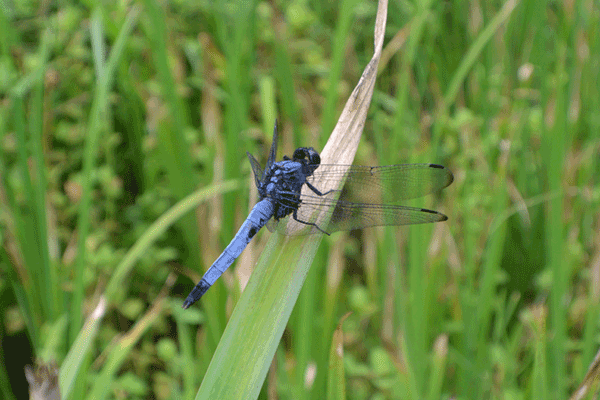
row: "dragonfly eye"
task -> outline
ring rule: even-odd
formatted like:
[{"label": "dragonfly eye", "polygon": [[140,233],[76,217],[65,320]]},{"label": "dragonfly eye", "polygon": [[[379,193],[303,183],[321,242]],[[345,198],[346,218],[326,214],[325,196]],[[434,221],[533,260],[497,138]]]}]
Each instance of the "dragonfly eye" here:
[{"label": "dragonfly eye", "polygon": [[293,155],[293,159],[296,160],[302,160],[306,158],[307,156],[307,152],[305,148],[298,148],[294,151]]},{"label": "dragonfly eye", "polygon": [[308,151],[308,155],[309,163],[313,165],[319,165],[321,161],[319,154],[313,149],[311,147]]}]

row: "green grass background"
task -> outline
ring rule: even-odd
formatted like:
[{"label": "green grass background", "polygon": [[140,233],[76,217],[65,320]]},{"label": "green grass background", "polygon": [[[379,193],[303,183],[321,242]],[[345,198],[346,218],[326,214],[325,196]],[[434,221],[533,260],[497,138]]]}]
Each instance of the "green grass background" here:
[{"label": "green grass background", "polygon": [[[56,361],[64,399],[212,398],[199,388],[242,290],[260,255],[267,260],[283,239],[262,231],[223,278],[191,310],[180,310],[182,300],[235,233],[256,198],[246,150],[266,161],[275,117],[280,121],[280,158],[300,146],[323,147],[351,91],[373,53],[373,28],[377,3],[370,1],[241,2],[237,1],[45,2],[0,0],[0,242],[0,398],[13,399],[26,397],[23,364]],[[451,168],[456,181],[439,195],[411,202],[445,212],[450,220],[441,224],[339,233],[323,239],[315,254],[297,262],[313,263],[289,321],[244,305],[257,318],[271,318],[283,332],[282,340],[268,332],[251,332],[252,337],[227,337],[228,351],[241,351],[249,340],[280,340],[274,359],[214,359],[215,367],[254,375],[256,367],[268,372],[253,389],[261,399],[483,399],[565,399],[577,389],[597,352],[600,278],[600,8],[597,2],[485,2],[390,2],[384,49],[372,102],[355,164],[380,165],[410,162],[434,162]],[[295,254],[284,254],[272,264],[284,270]],[[285,279],[274,273],[273,285],[285,285]]]}]

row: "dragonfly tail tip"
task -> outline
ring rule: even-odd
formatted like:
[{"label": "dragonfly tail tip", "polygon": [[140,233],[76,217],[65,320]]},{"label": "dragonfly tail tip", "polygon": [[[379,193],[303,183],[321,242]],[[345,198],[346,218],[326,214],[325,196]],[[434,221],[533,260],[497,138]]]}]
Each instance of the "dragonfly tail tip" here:
[{"label": "dragonfly tail tip", "polygon": [[183,309],[187,309],[193,304],[197,301],[193,299],[188,298],[190,297],[188,296],[183,303],[182,306]]}]

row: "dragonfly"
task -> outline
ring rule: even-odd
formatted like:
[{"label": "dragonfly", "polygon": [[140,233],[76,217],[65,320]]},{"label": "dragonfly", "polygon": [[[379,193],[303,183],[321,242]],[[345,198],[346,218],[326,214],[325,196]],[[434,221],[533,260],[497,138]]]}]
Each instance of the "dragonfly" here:
[{"label": "dragonfly", "polygon": [[182,308],[186,309],[199,300],[224,272],[238,257],[261,228],[266,225],[270,231],[278,231],[287,235],[297,235],[321,233],[329,235],[334,232],[351,230],[374,226],[395,226],[438,222],[448,220],[444,214],[432,210],[392,204],[400,200],[413,199],[442,190],[453,182],[453,175],[446,167],[436,164],[403,164],[384,166],[363,166],[332,164],[321,164],[320,154],[311,147],[300,147],[295,150],[291,158],[284,156],[282,161],[275,162],[278,141],[277,122],[275,122],[272,144],[265,168],[249,153],[248,154],[260,198],[231,242],[206,272],[184,301]]}]

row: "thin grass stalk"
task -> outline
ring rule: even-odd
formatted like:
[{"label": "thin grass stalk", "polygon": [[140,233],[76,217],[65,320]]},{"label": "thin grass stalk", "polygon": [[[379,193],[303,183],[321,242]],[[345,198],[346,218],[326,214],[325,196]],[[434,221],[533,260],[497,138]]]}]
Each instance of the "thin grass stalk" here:
[{"label": "thin grass stalk", "polygon": [[13,29],[11,29],[12,25],[7,15],[7,9],[3,7],[0,10],[0,54],[3,56],[7,56],[11,54],[11,50],[13,47],[16,40],[16,35]]},{"label": "thin grass stalk", "polygon": [[[597,321],[597,316],[600,315],[600,302],[598,298],[598,288],[597,287],[589,287],[589,293],[587,301],[587,310],[585,318],[585,324],[582,341],[582,345],[583,349],[581,359],[583,365],[589,365],[594,358],[593,350],[599,350],[595,339],[598,326]],[[598,283],[594,279],[590,279],[589,285],[591,286]],[[594,269],[598,269],[598,264],[590,266]],[[577,378],[583,379],[583,375]],[[596,254],[598,258],[598,251]],[[597,258],[595,261],[598,262]]]},{"label": "thin grass stalk", "polygon": [[59,377],[59,385],[61,389],[61,395],[63,399],[69,399],[75,390],[80,396],[82,392],[82,387],[88,384],[82,385],[81,380],[77,380],[77,376],[86,376],[86,373],[89,368],[92,346],[95,342],[103,316],[106,311],[106,302],[102,298],[88,318],[69,350],[61,365]]},{"label": "thin grass stalk", "polygon": [[[301,118],[301,114],[298,110],[297,95],[294,83],[296,81],[288,51],[284,39],[279,37],[282,35],[287,35],[287,32],[282,32],[275,39],[274,51],[275,53],[275,71],[279,96],[278,98],[281,103],[282,120],[291,120],[295,133],[300,129]],[[269,133],[270,129],[265,131]]]},{"label": "thin grass stalk", "polygon": [[[40,335],[38,321],[34,320],[35,316],[34,309],[31,307],[36,305],[33,299],[34,294],[32,285],[25,285],[22,283],[29,279],[24,267],[26,260],[16,259],[20,257],[20,254],[9,254],[3,247],[0,253],[0,258],[8,266],[13,262],[13,266],[5,269],[7,280],[10,284],[22,313],[24,322],[27,328],[33,346],[37,351]],[[9,206],[9,210],[18,210],[18,205],[13,192],[4,172],[6,167],[1,164],[1,157],[0,160],[0,174],[5,178],[2,183]],[[24,227],[20,226],[23,224],[23,218],[15,215],[12,221],[14,225],[14,229],[8,230],[12,239],[24,244],[23,237]]]},{"label": "thin grass stalk", "polygon": [[[477,259],[475,250],[477,245],[477,239],[479,235],[479,231],[475,224],[466,222],[463,232],[463,236],[465,253],[464,270],[464,284],[460,286],[459,298],[463,315],[464,330],[460,336],[457,345],[463,357],[467,357],[469,361],[462,363],[458,363],[460,373],[458,373],[458,383],[459,391],[465,393],[474,388],[479,390],[481,385],[473,386],[475,382],[480,382],[478,374],[472,361],[476,357],[477,351],[476,345],[479,329],[477,322],[477,297],[478,293],[477,276]],[[464,209],[464,215],[469,216],[474,212],[473,208],[473,204],[468,204],[465,200]],[[465,185],[465,192],[472,193],[476,186],[471,178]]]},{"label": "thin grass stalk", "polygon": [[[532,383],[531,397],[537,399],[547,399],[552,390],[558,386],[553,385],[548,382],[548,362],[547,355],[549,351],[548,346],[548,341],[546,327],[546,312],[543,307],[535,307],[529,316],[530,320],[529,322],[531,330],[534,335],[532,344],[533,348],[533,367],[531,379]],[[556,392],[551,398],[562,398],[556,396]]]},{"label": "thin grass stalk", "polygon": [[432,366],[427,388],[427,400],[436,400],[442,398],[442,390],[446,369],[448,350],[448,335],[440,335],[436,340],[434,344],[433,351],[431,356],[432,360]]},{"label": "thin grass stalk", "polygon": [[44,80],[49,49],[49,32],[43,32],[40,54],[41,65],[38,69],[38,80],[32,90],[30,114],[30,131],[32,155],[35,165],[34,178],[36,183],[34,197],[37,222],[37,233],[40,246],[39,250],[43,269],[43,278],[46,280],[44,284],[47,289],[48,314],[47,319],[52,320],[57,318],[60,312],[59,308],[62,303],[62,291],[56,289],[59,288],[56,264],[52,263],[48,244],[51,239],[48,235],[47,225],[46,202],[47,187],[46,166],[42,145],[44,140],[43,135],[43,114]]},{"label": "thin grass stalk", "polygon": [[[313,360],[313,349],[319,344],[315,337],[315,330],[314,317],[316,312],[316,308],[319,284],[319,274],[323,272],[316,265],[309,270],[300,294],[295,308],[296,320],[294,326],[294,352],[297,362],[295,369],[296,373],[295,381],[297,388],[298,399],[306,399],[310,398],[310,393],[305,384],[305,379],[309,362]],[[311,389],[317,390],[318,393],[324,393],[318,389],[313,386]],[[323,259],[316,254],[315,259]],[[323,365],[317,365],[317,368],[324,367]]]},{"label": "thin grass stalk", "polygon": [[[489,343],[489,331],[494,308],[493,302],[497,295],[497,278],[507,233],[507,223],[498,225],[498,229],[489,234],[482,268],[479,288],[476,292],[475,318],[471,322],[471,336],[476,338],[476,346],[471,349],[475,354],[475,371],[488,371],[490,353],[485,350]],[[495,189],[496,194],[492,210],[495,215],[499,215],[508,207],[509,201],[506,186],[507,159],[510,155],[506,154],[500,164]],[[480,382],[480,377],[473,376],[472,388],[477,388],[479,395],[483,395],[483,387]]]},{"label": "thin grass stalk", "polygon": [[[43,265],[43,260],[40,252],[45,248],[41,242],[38,233],[38,224],[39,218],[36,214],[37,209],[34,204],[29,204],[35,197],[35,192],[30,173],[27,151],[28,143],[25,124],[24,97],[13,97],[13,118],[17,142],[18,162],[24,187],[24,195],[25,207],[21,206],[18,201],[14,204],[14,216],[19,237],[20,249],[24,262],[28,269],[31,285],[27,291],[30,303],[29,307],[33,324],[40,324],[49,313],[49,289],[45,284],[47,268]],[[36,343],[33,345],[37,348],[42,343]],[[26,212],[27,208],[33,212]]]},{"label": "thin grass stalk", "polygon": [[338,94],[338,86],[340,82],[348,36],[351,27],[355,9],[358,3],[357,0],[344,0],[339,4],[339,9],[333,45],[333,51],[331,65],[328,78],[328,90],[326,95],[325,104],[322,114],[323,118],[321,126],[323,132],[330,132],[334,125],[335,118],[339,95]]},{"label": "thin grass stalk", "polygon": [[[398,340],[400,349],[400,362],[402,363],[401,368],[397,368],[400,372],[400,380],[402,383],[401,388],[402,398],[417,400],[421,398],[417,378],[414,371],[414,364],[409,357],[410,357],[410,351],[408,348],[408,344],[404,335],[400,335]],[[418,360],[414,362],[422,362],[424,360]]]},{"label": "thin grass stalk", "polygon": [[396,99],[396,111],[394,118],[392,133],[389,145],[393,148],[400,148],[400,138],[403,137],[402,132],[405,128],[406,123],[411,120],[406,113],[411,112],[407,106],[408,98],[408,94],[411,86],[410,83],[412,73],[411,70],[414,64],[417,50],[422,37],[423,31],[429,11],[430,0],[422,2],[417,2],[416,13],[412,18],[411,22],[409,39],[406,45],[406,49],[402,56],[400,73],[398,76],[398,81],[396,85],[398,92]]},{"label": "thin grass stalk", "polygon": [[326,393],[326,400],[346,400],[346,392],[345,371],[343,359],[344,352],[343,345],[343,334],[342,325],[344,320],[350,314],[346,314],[346,316],[341,319],[338,326],[333,335],[329,352],[328,377]]},{"label": "thin grass stalk", "polygon": [[[0,250],[0,260],[3,266],[2,271],[5,273],[6,279],[10,284],[13,289],[22,313],[32,341],[37,344],[38,336],[35,324],[31,323],[30,312],[27,307],[27,294],[15,271],[10,264],[10,258],[3,246]],[[6,366],[7,362],[0,362],[0,393],[8,400],[14,400],[15,398],[13,394],[11,385]],[[6,167],[4,164],[4,159],[0,156],[0,174],[3,191],[8,198],[11,205],[16,206],[10,187],[6,178]],[[0,124],[0,137],[5,138],[4,124]],[[5,354],[0,346],[0,360],[4,361]],[[4,343],[4,337],[3,330],[0,330],[0,343]],[[0,19],[2,16],[0,12]]]},{"label": "thin grass stalk", "polygon": [[426,307],[427,294],[425,291],[426,283],[429,279],[427,272],[429,268],[425,256],[427,245],[430,241],[431,234],[428,234],[424,226],[416,225],[411,227],[408,237],[408,249],[407,253],[408,263],[407,273],[408,287],[408,312],[406,324],[402,329],[406,332],[407,343],[410,359],[412,364],[418,392],[414,394],[415,398],[423,398],[424,394],[427,363],[423,361],[427,359],[427,349],[429,341],[427,322],[430,316]]},{"label": "thin grass stalk", "polygon": [[[325,262],[326,269],[323,273],[326,278],[324,285],[319,285],[319,288],[323,288],[324,292],[322,296],[322,310],[321,310],[323,325],[320,343],[317,343],[317,348],[314,353],[317,361],[317,368],[325,368],[326,364],[325,357],[319,357],[326,348],[336,328],[336,318],[341,298],[340,288],[344,266],[343,252],[346,241],[346,234],[342,234],[334,240]],[[323,374],[318,374],[317,370],[317,380],[315,383],[313,393],[318,393],[320,387],[319,383]]]},{"label": "thin grass stalk", "polygon": [[[566,356],[567,334],[566,330],[567,308],[567,285],[570,273],[564,259],[564,234],[565,228],[563,218],[563,195],[550,200],[548,204],[548,222],[546,226],[547,258],[552,274],[552,282],[550,304],[550,318],[552,329],[550,368],[553,379],[548,381],[552,386],[555,398],[564,398],[566,394]],[[550,192],[562,189],[562,180],[568,131],[567,121],[568,105],[568,86],[566,66],[566,43],[558,42],[559,56],[555,73],[560,78],[551,94],[554,100],[554,116],[555,120],[553,126],[546,127],[547,142],[543,156],[546,169],[549,188]]]},{"label": "thin grass stalk", "polygon": [[194,342],[193,338],[196,337],[191,333],[195,326],[188,324],[183,316],[178,307],[178,308],[174,315],[177,325],[177,334],[178,342],[181,348],[182,364],[186,366],[181,372],[183,384],[184,399],[191,399],[196,391],[197,383],[196,375],[198,371],[195,367],[194,356]]},{"label": "thin grass stalk", "polygon": [[275,79],[269,76],[262,76],[259,82],[259,91],[261,108],[262,112],[263,132],[269,132],[274,123],[277,118],[277,111],[276,94]]}]

